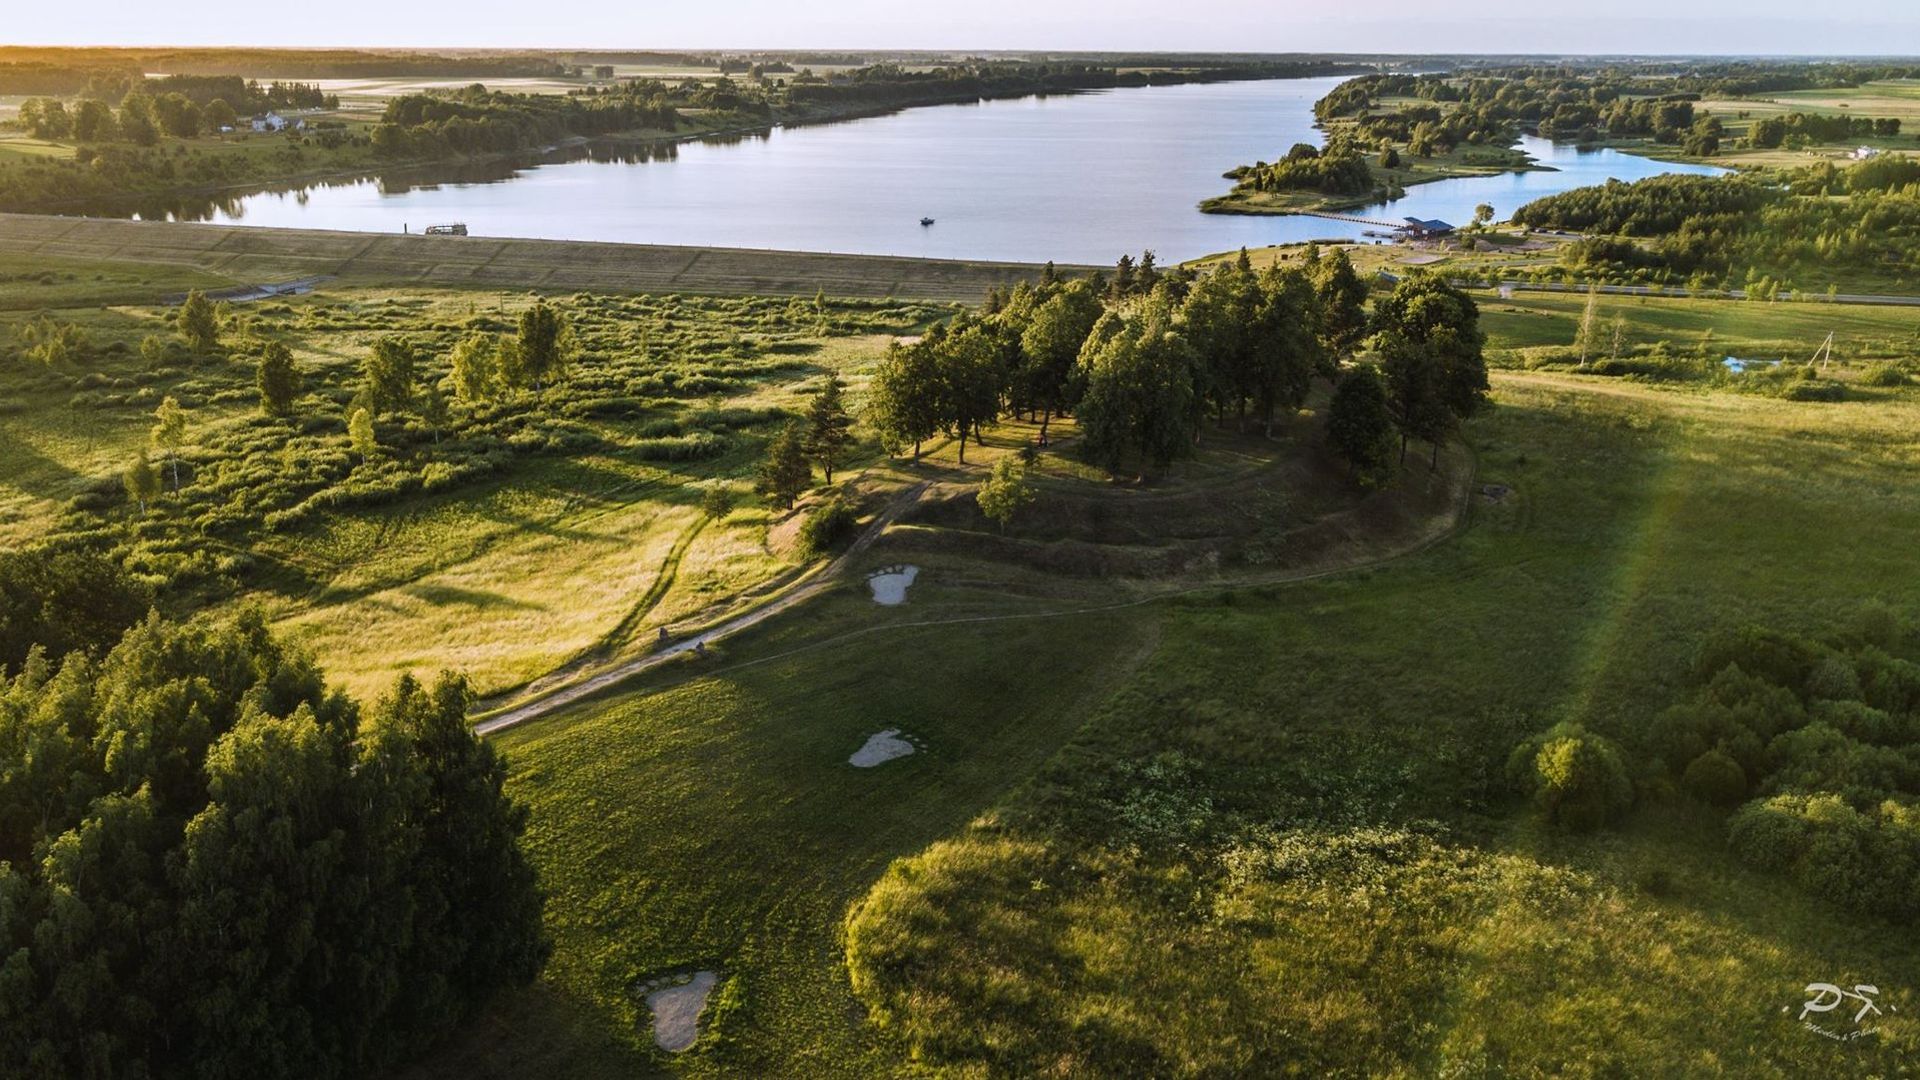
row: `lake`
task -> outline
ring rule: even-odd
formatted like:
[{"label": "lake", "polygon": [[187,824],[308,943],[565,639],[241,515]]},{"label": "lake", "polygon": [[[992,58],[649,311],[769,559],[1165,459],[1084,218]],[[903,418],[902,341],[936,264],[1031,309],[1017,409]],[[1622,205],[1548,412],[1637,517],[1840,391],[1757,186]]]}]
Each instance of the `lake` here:
[{"label": "lake", "polygon": [[[230,224],[392,232],[443,222],[465,222],[475,235],[767,248],[948,258],[1110,263],[1122,253],[1153,249],[1164,264],[1239,247],[1358,235],[1363,227],[1315,218],[1202,214],[1196,204],[1231,188],[1222,174],[1236,165],[1280,158],[1294,142],[1320,143],[1310,106],[1341,80],[1328,78],[1152,87],[920,108],[873,118],[653,148],[578,147],[518,164],[491,163],[235,197],[197,218]],[[1662,163],[1609,150],[1585,153],[1529,137],[1523,147],[1552,170],[1416,185],[1405,198],[1357,214],[1394,220],[1407,216],[1467,222],[1476,203],[1490,202],[1503,218],[1525,201],[1616,177],[1629,180],[1670,172],[1717,173],[1708,167]]]}]

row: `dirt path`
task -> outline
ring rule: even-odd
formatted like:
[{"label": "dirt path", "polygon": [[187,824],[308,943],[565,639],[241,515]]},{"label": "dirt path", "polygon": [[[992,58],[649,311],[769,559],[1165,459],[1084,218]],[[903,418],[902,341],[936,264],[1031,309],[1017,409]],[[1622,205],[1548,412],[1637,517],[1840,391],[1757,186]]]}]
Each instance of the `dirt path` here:
[{"label": "dirt path", "polygon": [[920,498],[930,484],[922,481],[901,490],[842,554],[798,579],[784,593],[768,603],[644,656],[558,687],[474,723],[473,731],[483,736],[535,719],[689,653],[703,652],[705,647],[758,625],[834,587],[842,569],[871,546],[886,527]]},{"label": "dirt path", "polygon": [[[1464,463],[1450,481],[1452,513],[1436,517],[1429,526],[1410,534],[1400,544],[1373,557],[1330,566],[1309,567],[1206,584],[1172,588],[1125,600],[1046,611],[880,623],[818,640],[784,651],[726,665],[729,671],[771,662],[869,635],[900,630],[1067,617],[1128,609],[1192,594],[1303,582],[1354,572],[1416,554],[1454,535],[1468,520],[1478,468],[1470,448],[1461,447]],[[686,654],[766,621],[836,586],[840,571],[870,547],[885,529],[924,494],[931,482],[921,482],[902,490],[843,554],[798,581],[776,600],[662,650],[544,694],[478,721],[473,728],[481,737],[534,720]]]}]

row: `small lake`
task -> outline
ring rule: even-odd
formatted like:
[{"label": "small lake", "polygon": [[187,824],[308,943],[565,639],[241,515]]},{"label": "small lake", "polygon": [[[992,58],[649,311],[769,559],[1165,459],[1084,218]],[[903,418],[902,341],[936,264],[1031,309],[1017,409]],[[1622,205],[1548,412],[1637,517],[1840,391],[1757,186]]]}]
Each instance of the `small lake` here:
[{"label": "small lake", "polygon": [[[1363,227],[1321,219],[1202,214],[1196,204],[1231,188],[1221,174],[1237,165],[1281,157],[1294,142],[1320,143],[1310,107],[1340,79],[1302,79],[1152,87],[913,109],[874,118],[657,147],[578,147],[519,163],[494,163],[234,197],[190,217],[230,224],[392,232],[443,222],[465,222],[474,235],[766,248],[949,258],[1109,263],[1123,253],[1153,249],[1163,263],[1249,246],[1358,235]],[[1663,163],[1607,150],[1585,153],[1529,137],[1522,146],[1552,170],[1445,181],[1414,187],[1405,198],[1357,214],[1394,221],[1406,215],[1465,223],[1478,203],[1489,201],[1503,218],[1528,200],[1613,178],[1631,180],[1668,172],[1713,173],[1713,168]]]}]

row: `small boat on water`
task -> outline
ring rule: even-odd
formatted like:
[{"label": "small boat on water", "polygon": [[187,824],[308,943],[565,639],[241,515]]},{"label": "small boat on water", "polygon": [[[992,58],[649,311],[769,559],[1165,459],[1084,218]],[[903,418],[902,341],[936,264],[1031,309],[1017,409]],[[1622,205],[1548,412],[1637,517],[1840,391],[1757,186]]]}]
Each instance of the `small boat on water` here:
[{"label": "small boat on water", "polygon": [[922,217],[920,220],[920,225],[924,227],[929,227],[936,223],[934,217]]}]

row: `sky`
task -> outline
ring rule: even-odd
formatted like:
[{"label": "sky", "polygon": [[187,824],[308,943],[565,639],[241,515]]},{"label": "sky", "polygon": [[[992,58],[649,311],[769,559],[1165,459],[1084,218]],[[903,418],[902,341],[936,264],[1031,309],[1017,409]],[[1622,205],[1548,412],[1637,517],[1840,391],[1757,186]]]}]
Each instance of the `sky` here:
[{"label": "sky", "polygon": [[1613,0],[1579,7],[1596,14],[1543,14],[1572,6],[1553,2],[1444,4],[1436,0],[706,0],[326,0],[317,4],[248,6],[225,0],[86,0],[53,4],[15,0],[0,32],[6,44],[367,46],[652,49],[694,48],[1033,49],[1229,51],[1920,55],[1920,0]]}]

